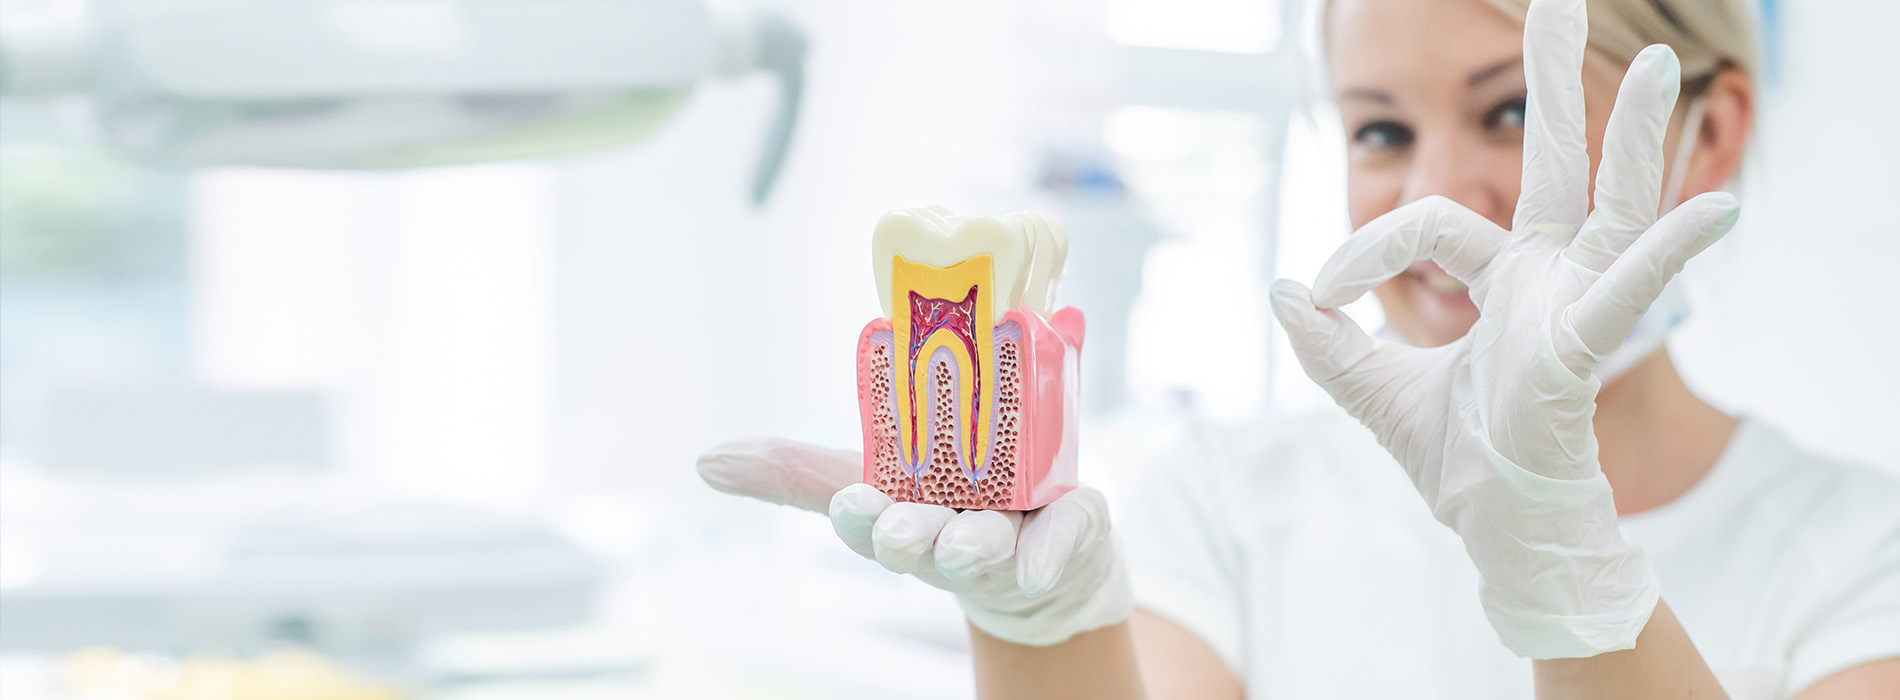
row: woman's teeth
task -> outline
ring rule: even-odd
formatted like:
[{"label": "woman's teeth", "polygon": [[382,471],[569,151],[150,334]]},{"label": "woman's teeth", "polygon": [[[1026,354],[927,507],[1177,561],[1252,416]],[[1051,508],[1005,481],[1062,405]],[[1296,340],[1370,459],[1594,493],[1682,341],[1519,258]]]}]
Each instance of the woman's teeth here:
[{"label": "woman's teeth", "polygon": [[1468,291],[1468,286],[1447,274],[1440,272],[1427,275],[1426,280],[1428,287],[1435,291],[1443,293],[1464,293]]},{"label": "woman's teeth", "polygon": [[1465,284],[1448,274],[1437,270],[1415,270],[1410,275],[1429,291],[1444,294],[1462,294],[1467,292],[1468,288]]}]

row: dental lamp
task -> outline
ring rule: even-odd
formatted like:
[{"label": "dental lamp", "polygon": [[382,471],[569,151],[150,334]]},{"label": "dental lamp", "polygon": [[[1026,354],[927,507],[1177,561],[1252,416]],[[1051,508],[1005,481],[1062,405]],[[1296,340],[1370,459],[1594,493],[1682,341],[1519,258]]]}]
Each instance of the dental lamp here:
[{"label": "dental lamp", "polygon": [[231,165],[342,169],[400,168],[569,155],[636,142],[652,135],[680,110],[698,83],[764,72],[779,81],[781,97],[749,188],[754,203],[763,201],[780,169],[796,119],[802,87],[803,35],[779,14],[717,16],[698,0],[26,0],[0,14],[0,96],[84,95],[91,98],[90,120],[108,149],[135,159],[188,166]]}]

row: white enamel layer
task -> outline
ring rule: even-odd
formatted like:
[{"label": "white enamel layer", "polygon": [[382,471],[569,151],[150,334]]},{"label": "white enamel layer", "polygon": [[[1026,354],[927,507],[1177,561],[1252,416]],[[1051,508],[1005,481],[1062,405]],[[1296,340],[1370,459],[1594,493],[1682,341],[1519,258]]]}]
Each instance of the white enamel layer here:
[{"label": "white enamel layer", "polygon": [[1043,315],[1049,314],[1066,257],[1067,237],[1064,227],[1053,217],[1036,212],[1022,212],[998,218],[954,214],[939,206],[893,211],[882,217],[873,234],[873,269],[884,317],[891,318],[891,262],[897,254],[912,262],[947,267],[984,253],[992,256],[994,317],[999,319],[1009,309],[1024,307]]},{"label": "white enamel layer", "polygon": [[1055,298],[1066,259],[1068,240],[1065,228],[1054,216],[1032,211],[1004,216],[1006,221],[1016,220],[1031,233],[1033,255],[1029,276],[1023,294],[1023,304],[1029,309],[1045,317],[1055,308]]}]

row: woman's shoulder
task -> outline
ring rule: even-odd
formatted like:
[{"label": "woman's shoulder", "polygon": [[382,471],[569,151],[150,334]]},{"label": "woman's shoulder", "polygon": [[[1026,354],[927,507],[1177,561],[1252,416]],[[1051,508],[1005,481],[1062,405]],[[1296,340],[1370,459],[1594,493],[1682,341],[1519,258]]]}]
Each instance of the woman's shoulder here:
[{"label": "woman's shoulder", "polygon": [[[1663,583],[1689,592],[1671,600],[1686,625],[1711,637],[1709,652],[1736,664],[1755,663],[1778,667],[1788,688],[1800,688],[1841,668],[1900,652],[1900,561],[1900,478],[1892,473],[1824,455],[1803,446],[1769,424],[1745,419],[1717,467],[1686,499],[1697,499],[1652,524],[1665,526],[1648,532],[1663,535],[1652,547]],[[1746,659],[1747,653],[1772,651],[1773,659]],[[1680,529],[1668,536],[1670,519]]]},{"label": "woman's shoulder", "polygon": [[[1243,420],[1217,424],[1204,422],[1184,427],[1169,454],[1180,475],[1207,483],[1211,495],[1248,504],[1250,509],[1293,513],[1322,500],[1329,493],[1352,500],[1389,492],[1416,500],[1397,465],[1366,428],[1339,409],[1292,412],[1270,412]],[[1277,502],[1279,509],[1262,507]]]},{"label": "woman's shoulder", "polygon": [[1369,430],[1339,409],[1328,408],[1296,412],[1274,411],[1239,422],[1205,427],[1199,436],[1211,451],[1231,462],[1252,467],[1280,464],[1294,464],[1383,462],[1389,459]]},{"label": "woman's shoulder", "polygon": [[1722,492],[1728,510],[1779,528],[1793,539],[1833,542],[1836,546],[1857,542],[1873,545],[1900,535],[1900,476],[1879,469],[1824,455],[1803,446],[1773,426],[1754,419],[1744,420],[1718,468],[1733,472],[1722,476],[1733,481]]},{"label": "woman's shoulder", "polygon": [[[1125,531],[1188,532],[1216,541],[1222,551],[1252,551],[1258,543],[1273,540],[1268,534],[1328,519],[1346,518],[1360,523],[1406,517],[1406,528],[1419,521],[1431,526],[1430,516],[1401,470],[1365,427],[1341,411],[1278,412],[1224,424],[1202,421],[1178,427],[1171,440],[1160,442],[1129,486],[1110,495],[1124,516]],[[1165,547],[1180,547],[1178,541],[1169,539]]]},{"label": "woman's shoulder", "polygon": [[1763,477],[1754,489],[1765,496],[1801,500],[1822,500],[1832,502],[1865,502],[1884,505],[1881,511],[1900,518],[1900,508],[1894,498],[1900,495],[1900,476],[1873,467],[1823,455],[1798,443],[1776,427],[1755,419],[1744,419],[1732,447],[1743,453],[1736,457],[1752,462]]}]

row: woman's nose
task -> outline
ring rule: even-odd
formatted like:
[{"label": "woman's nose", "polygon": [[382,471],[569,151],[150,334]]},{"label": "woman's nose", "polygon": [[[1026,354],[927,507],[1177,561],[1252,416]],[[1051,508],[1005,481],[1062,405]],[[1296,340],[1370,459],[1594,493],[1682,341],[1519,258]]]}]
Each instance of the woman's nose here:
[{"label": "woman's nose", "polygon": [[[1503,204],[1495,180],[1501,173],[1485,172],[1485,160],[1476,149],[1466,148],[1450,139],[1429,140],[1420,139],[1415,149],[1401,197],[1401,204],[1436,195],[1444,196],[1496,222],[1503,218],[1502,225],[1508,226],[1509,211]],[[1509,177],[1516,177],[1518,173],[1509,173]]]}]

